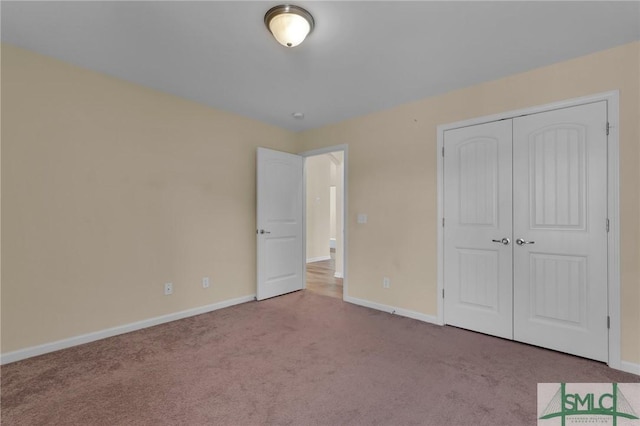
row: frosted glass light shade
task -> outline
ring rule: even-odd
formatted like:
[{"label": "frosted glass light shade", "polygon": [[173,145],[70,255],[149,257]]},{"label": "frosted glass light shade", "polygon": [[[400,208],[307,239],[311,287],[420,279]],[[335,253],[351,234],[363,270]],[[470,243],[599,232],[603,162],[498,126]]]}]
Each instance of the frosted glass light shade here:
[{"label": "frosted glass light shade", "polygon": [[294,47],[300,44],[306,37],[310,30],[310,25],[305,19],[298,15],[287,13],[285,14],[277,15],[269,22],[269,28],[276,40],[281,44],[288,47]]},{"label": "frosted glass light shade", "polygon": [[265,16],[265,23],[268,28],[276,40],[285,47],[294,47],[303,42],[309,33],[313,30],[314,22],[313,17],[305,10],[299,7],[291,5],[281,5],[273,8],[268,11]]}]

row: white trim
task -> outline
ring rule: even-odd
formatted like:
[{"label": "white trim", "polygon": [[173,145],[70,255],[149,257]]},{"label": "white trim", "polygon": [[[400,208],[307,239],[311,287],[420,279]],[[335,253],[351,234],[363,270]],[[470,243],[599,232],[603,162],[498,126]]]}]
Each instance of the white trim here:
[{"label": "white trim", "polygon": [[625,361],[621,361],[620,363],[619,370],[638,375],[640,376],[640,364]]},{"label": "white trim", "polygon": [[[320,155],[327,154],[338,151],[346,152],[348,149],[348,144],[340,144],[342,145],[337,145],[316,149],[302,152],[298,154],[304,157],[316,156]],[[343,160],[344,162],[344,157]]]},{"label": "white trim", "polygon": [[605,100],[610,101],[617,100],[619,96],[619,90],[612,91],[576,98],[556,102],[548,104],[540,105],[527,108],[499,113],[490,115],[437,126],[438,133],[449,130],[481,124],[528,115],[576,106]]},{"label": "white trim", "polygon": [[438,125],[437,129],[437,216],[437,291],[436,295],[437,301],[437,323],[444,326],[444,299],[443,295],[444,289],[444,201],[444,159],[443,155],[444,143],[444,125]]},{"label": "white trim", "polygon": [[444,235],[442,223],[444,216],[444,167],[441,153],[444,146],[444,131],[506,119],[601,101],[606,101],[608,110],[608,120],[611,126],[608,141],[608,215],[610,222],[610,231],[608,237],[608,309],[610,318],[609,341],[609,358],[608,365],[612,368],[628,371],[624,368],[635,368],[634,364],[621,361],[621,349],[620,286],[620,240],[619,189],[619,90],[606,92],[557,102],[549,104],[491,115],[437,126],[437,178],[438,228],[437,243],[438,247],[437,260],[437,316],[438,324],[444,325],[444,305],[442,295],[444,287],[444,257],[443,253],[444,241]]},{"label": "white trim", "polygon": [[173,321],[182,319],[240,304],[255,300],[256,294],[245,296],[227,300],[196,308],[181,311],[147,319],[90,333],[84,334],[61,340],[6,353],[0,356],[0,364],[4,365],[10,363],[83,344],[115,336]]},{"label": "white trim", "polygon": [[330,238],[329,241],[329,245],[330,249],[336,249],[336,238]]},{"label": "white trim", "polygon": [[[348,144],[341,144],[303,152],[298,154],[304,157],[314,156],[339,151],[343,152],[343,237],[343,248],[342,252],[343,260],[343,270],[342,274],[343,282],[343,300],[346,300],[348,296],[348,257],[347,253],[348,243],[348,160]],[[306,202],[303,202],[303,211],[304,217],[303,234],[305,254],[304,257],[306,257]],[[306,166],[305,169],[305,185],[302,186],[306,188]],[[306,287],[306,263],[305,265],[305,289]],[[306,191],[303,199],[306,199]]]},{"label": "white trim", "polygon": [[[608,137],[607,167],[608,171],[608,209],[607,213],[610,227],[608,237],[608,310],[610,319],[609,340],[609,366],[616,369],[623,369],[621,357],[621,312],[620,247],[619,180],[619,137],[620,133],[619,124],[619,91],[613,91],[602,97],[607,100],[607,119],[610,124],[610,131]],[[635,374],[640,374],[637,370]]]},{"label": "white trim", "polygon": [[334,275],[335,278],[343,278],[344,276],[343,274],[339,272],[335,272]]},{"label": "white trim", "polygon": [[345,295],[344,301],[361,306],[397,315],[414,319],[433,324],[438,324],[436,317],[424,314],[410,310],[377,303],[362,299],[346,296]]},{"label": "white trim", "polygon": [[310,263],[323,261],[330,260],[331,258],[331,256],[321,256],[319,257],[307,258],[306,261],[306,263]]},{"label": "white trim", "polygon": [[347,272],[348,268],[348,218],[348,199],[349,201],[348,192],[348,163],[348,145],[343,145],[343,219],[342,223],[343,227],[343,238],[342,255],[343,259],[342,268],[343,288],[343,299],[348,296],[348,276]]},{"label": "white trim", "polygon": [[306,290],[307,279],[306,281],[307,273],[306,264],[310,262],[306,259],[307,253],[307,210],[306,206],[307,192],[307,164],[306,159],[303,155],[297,154],[302,157],[303,170],[302,197],[302,221],[303,219],[302,230],[303,230],[302,235],[303,258],[305,261],[303,267],[303,284],[302,288]]}]

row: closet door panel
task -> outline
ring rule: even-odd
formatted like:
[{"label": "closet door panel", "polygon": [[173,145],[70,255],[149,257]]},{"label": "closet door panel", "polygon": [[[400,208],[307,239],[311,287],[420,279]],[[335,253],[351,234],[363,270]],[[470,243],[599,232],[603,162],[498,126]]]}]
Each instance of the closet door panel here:
[{"label": "closet door panel", "polygon": [[511,158],[512,134],[511,121],[507,120],[447,131],[444,138],[445,150],[444,168],[445,172],[445,272],[445,323],[506,338],[512,338],[512,248],[511,239],[512,221],[511,217],[512,179]]},{"label": "closet door panel", "polygon": [[607,236],[606,229],[607,189],[606,102],[590,104],[520,117],[513,120],[514,142],[513,148],[514,238],[522,243],[514,245],[514,336],[516,340],[603,361],[608,361],[607,304]]}]

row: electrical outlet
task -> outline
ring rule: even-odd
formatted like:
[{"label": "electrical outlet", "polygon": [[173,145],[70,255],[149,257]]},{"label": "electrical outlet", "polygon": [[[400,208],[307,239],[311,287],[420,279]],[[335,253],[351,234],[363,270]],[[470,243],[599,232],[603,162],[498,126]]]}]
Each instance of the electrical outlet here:
[{"label": "electrical outlet", "polygon": [[384,277],[383,280],[383,288],[390,288],[390,279],[388,277]]},{"label": "electrical outlet", "polygon": [[210,282],[209,277],[203,277],[202,280],[202,287],[205,288],[209,288],[210,286]]},{"label": "electrical outlet", "polygon": [[173,284],[171,283],[165,283],[164,288],[164,295],[169,295],[173,294]]}]

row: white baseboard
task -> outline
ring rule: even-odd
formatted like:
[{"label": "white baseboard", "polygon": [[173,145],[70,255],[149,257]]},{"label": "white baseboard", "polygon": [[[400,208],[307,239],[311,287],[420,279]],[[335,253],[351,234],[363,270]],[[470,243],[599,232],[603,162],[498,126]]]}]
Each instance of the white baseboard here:
[{"label": "white baseboard", "polygon": [[209,312],[255,300],[255,294],[233,299],[223,301],[200,307],[160,316],[123,325],[95,332],[85,334],[53,342],[18,350],[0,355],[0,365],[2,365],[32,357],[91,342],[102,339],[138,330],[173,321]]},{"label": "white baseboard", "polygon": [[335,272],[334,275],[335,278],[344,278],[343,273],[341,272]]},{"label": "white baseboard", "polygon": [[[0,355],[0,365],[6,364],[79,345],[130,332],[181,319],[206,313],[255,300],[255,295],[249,295],[238,298],[227,300],[204,306],[156,317],[95,332],[85,334],[53,342],[27,348]],[[437,325],[443,325],[438,322],[437,317],[416,312],[345,295],[344,301],[365,307],[406,317]],[[640,364],[625,361],[621,361],[618,369],[633,374],[640,375]]]},{"label": "white baseboard", "polygon": [[[357,305],[398,315],[438,325],[444,325],[439,322],[436,316],[432,316],[401,308],[399,308],[349,296],[345,295],[343,300],[346,302],[352,303]],[[638,375],[640,375],[640,364],[625,361],[621,361],[619,367],[611,367],[619,370]]]},{"label": "white baseboard", "polygon": [[395,314],[433,324],[440,325],[443,325],[438,322],[437,317],[420,313],[406,309],[391,306],[356,298],[349,296],[345,296],[344,301],[373,309]]},{"label": "white baseboard", "polygon": [[619,370],[638,375],[640,376],[640,364],[625,361],[621,361],[620,364]]},{"label": "white baseboard", "polygon": [[306,261],[306,263],[310,263],[329,260],[331,259],[331,256],[321,256],[319,257],[307,258]]}]

